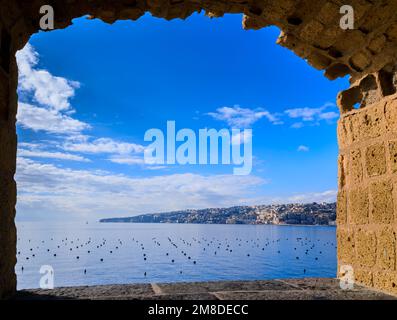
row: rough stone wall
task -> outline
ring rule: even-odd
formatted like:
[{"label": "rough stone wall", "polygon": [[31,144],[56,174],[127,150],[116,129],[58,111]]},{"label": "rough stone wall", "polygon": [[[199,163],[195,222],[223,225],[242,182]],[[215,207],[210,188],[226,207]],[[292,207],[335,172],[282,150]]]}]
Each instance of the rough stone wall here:
[{"label": "rough stone wall", "polygon": [[339,94],[338,103],[342,113],[338,125],[338,138],[340,150],[339,159],[337,220],[338,228],[337,234],[338,242],[338,265],[352,265],[356,281],[362,284],[395,294],[397,294],[397,263],[396,258],[397,244],[396,239],[397,223],[397,97],[395,83],[396,73],[392,70],[385,76],[385,70],[368,75],[354,85],[350,89]]},{"label": "rough stone wall", "polygon": [[[121,19],[137,20],[147,12],[156,17],[167,19],[180,18],[185,19],[195,12],[205,11],[209,17],[221,17],[227,13],[244,13],[243,27],[247,29],[258,29],[272,25],[279,27],[282,31],[277,43],[293,51],[299,56],[305,59],[314,67],[320,70],[325,70],[325,76],[331,79],[350,74],[354,80],[370,72],[376,72],[388,63],[396,61],[397,57],[397,0],[226,0],[81,0],[14,0],[13,3],[19,4],[22,12],[18,22],[25,32],[31,34],[37,31],[39,23],[39,8],[44,4],[49,4],[54,7],[56,28],[64,28],[70,25],[73,19],[87,14],[101,19],[109,24]],[[339,11],[342,5],[352,5],[354,9],[355,21],[355,30],[344,30],[340,28],[340,22],[341,15]],[[6,3],[12,1],[0,0]]]},{"label": "rough stone wall", "polygon": [[17,75],[17,65],[14,53],[16,49],[13,45],[13,39],[15,30],[11,21],[9,11],[5,7],[1,6],[0,17],[0,299],[9,296],[15,292],[16,288],[16,278],[14,270],[16,259],[16,230],[14,221],[15,215],[16,193],[16,185],[14,179],[14,175],[16,167],[16,150],[17,142],[15,126],[17,106],[17,96],[16,91],[18,82]]},{"label": "rough stone wall", "polygon": [[[17,105],[17,68],[15,58],[16,51],[23,48],[30,36],[39,30],[39,8],[45,4],[53,5],[55,12],[55,27],[59,29],[69,26],[74,18],[86,15],[99,18],[108,23],[121,19],[136,20],[148,11],[154,16],[167,19],[180,18],[184,19],[193,13],[203,10],[211,17],[220,17],[226,13],[244,13],[243,27],[247,29],[258,29],[271,25],[279,27],[282,31],[277,43],[293,51],[314,67],[325,71],[325,76],[331,79],[351,74],[352,87],[338,95],[338,102],[342,114],[338,130],[340,153],[338,212],[338,250],[339,264],[348,263],[354,265],[359,282],[391,292],[396,292],[395,232],[396,232],[394,207],[397,203],[396,168],[397,164],[397,126],[394,66],[397,60],[397,0],[200,0],[0,0],[0,299],[15,292],[16,280],[14,271],[16,243],[14,219],[15,214],[16,190],[13,178],[15,172],[16,152],[15,118]],[[355,13],[355,30],[342,30],[339,25],[340,7],[347,4],[352,5]],[[355,109],[356,104],[361,104],[361,109]]]}]

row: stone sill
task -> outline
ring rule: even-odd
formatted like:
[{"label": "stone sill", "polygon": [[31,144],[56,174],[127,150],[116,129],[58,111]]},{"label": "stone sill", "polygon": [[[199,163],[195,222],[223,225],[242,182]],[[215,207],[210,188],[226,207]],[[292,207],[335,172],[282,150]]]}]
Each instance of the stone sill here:
[{"label": "stone sill", "polygon": [[18,291],[15,300],[89,300],[393,300],[397,298],[380,292],[356,285],[353,290],[342,290],[339,285],[339,280],[328,278],[308,278],[302,279],[261,280],[257,281],[235,281],[168,283],[136,284],[69,287],[56,288],[53,290],[32,289]]}]

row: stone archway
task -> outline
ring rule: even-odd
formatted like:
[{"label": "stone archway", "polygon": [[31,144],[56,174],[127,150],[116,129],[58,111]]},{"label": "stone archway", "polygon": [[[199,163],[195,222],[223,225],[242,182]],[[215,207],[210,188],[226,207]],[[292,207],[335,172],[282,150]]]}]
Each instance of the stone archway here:
[{"label": "stone archway", "polygon": [[[397,8],[397,1],[352,0],[348,1],[331,0],[109,0],[0,0],[0,238],[0,299],[14,294],[16,289],[16,278],[14,270],[16,259],[16,232],[15,223],[16,185],[14,180],[17,142],[15,124],[16,119],[18,74],[15,53],[26,44],[30,36],[39,30],[39,10],[42,5],[48,4],[53,6],[55,13],[55,28],[64,28],[70,25],[73,18],[88,14],[109,23],[122,19],[136,20],[146,12],[165,19],[186,18],[196,11],[205,10],[210,17],[220,17],[226,13],[244,13],[243,26],[247,29],[258,29],[271,25],[277,25],[282,31],[277,43],[293,51],[314,67],[325,71],[325,76],[332,79],[350,74],[352,87],[338,95],[338,105],[341,111],[341,117],[338,124],[339,157],[338,200],[338,265],[353,265],[357,282],[396,294],[397,290],[396,254],[397,206],[397,99],[396,91],[397,79],[397,18],[394,13]],[[353,5],[355,17],[355,30],[342,30],[340,26],[340,7],[346,4]]]}]

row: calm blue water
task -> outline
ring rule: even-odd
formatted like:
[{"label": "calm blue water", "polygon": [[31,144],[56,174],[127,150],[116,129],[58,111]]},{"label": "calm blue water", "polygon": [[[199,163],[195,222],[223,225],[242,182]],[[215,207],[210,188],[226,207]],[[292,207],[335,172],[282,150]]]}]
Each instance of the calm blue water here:
[{"label": "calm blue water", "polygon": [[42,265],[52,265],[55,275],[55,286],[91,285],[129,283],[222,280],[243,280],[306,277],[336,277],[336,239],[334,227],[325,227],[250,225],[200,225],[178,224],[138,224],[62,223],[54,224],[31,222],[18,223],[18,262],[16,268],[18,279],[18,289],[39,287],[40,274],[39,270]]}]

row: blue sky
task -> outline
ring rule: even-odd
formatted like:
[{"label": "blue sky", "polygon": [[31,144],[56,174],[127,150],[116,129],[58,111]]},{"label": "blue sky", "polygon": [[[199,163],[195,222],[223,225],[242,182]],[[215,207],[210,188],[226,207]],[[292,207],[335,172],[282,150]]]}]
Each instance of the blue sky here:
[{"label": "blue sky", "polygon": [[[122,21],[109,25],[98,20],[76,19],[70,28],[34,35],[26,48],[17,55],[20,68],[18,127],[19,142],[17,180],[19,187],[18,220],[63,219],[93,219],[179,209],[288,202],[333,201],[336,191],[336,125],[338,110],[334,103],[338,91],[348,87],[348,79],[340,79],[332,82],[290,51],[275,44],[279,31],[276,27],[247,32],[241,28],[241,15],[228,15],[219,19],[210,19],[201,14],[196,14],[186,20],[165,21],[146,15],[136,22]],[[176,129],[229,128],[238,124],[253,130],[253,169],[250,176],[232,176],[233,167],[219,165],[149,166],[142,163],[142,150],[148,143],[143,140],[145,131],[151,128],[165,129],[167,120],[176,121]]]}]

